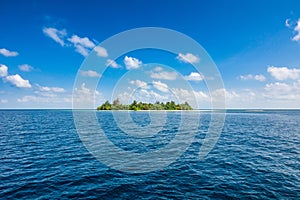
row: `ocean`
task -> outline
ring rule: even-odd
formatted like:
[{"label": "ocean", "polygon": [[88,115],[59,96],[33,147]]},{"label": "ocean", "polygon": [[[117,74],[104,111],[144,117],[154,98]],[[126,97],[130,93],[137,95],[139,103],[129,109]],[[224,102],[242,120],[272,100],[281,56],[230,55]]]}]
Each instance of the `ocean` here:
[{"label": "ocean", "polygon": [[[86,135],[78,134],[74,121],[72,110],[0,110],[0,199],[67,199],[71,198],[84,199],[300,199],[300,110],[231,110],[227,111],[223,128],[214,147],[203,160],[199,158],[200,149],[205,139],[212,116],[221,114],[217,112],[188,112],[184,126],[189,127],[189,123],[199,122],[190,142],[179,141],[173,150],[184,149],[173,159],[169,159],[170,163],[163,165],[159,168],[150,168],[159,164],[156,157],[150,157],[145,165],[145,159],[132,172],[126,168],[128,160],[124,160],[121,153],[117,164],[110,164],[115,155],[111,153],[109,149],[91,150],[85,139],[90,133],[89,117],[91,113],[96,117],[99,128],[103,129],[109,141],[124,152],[137,156],[164,148],[174,140],[181,126],[180,122],[183,116],[181,112],[166,112],[164,120],[159,112],[151,116],[151,112],[130,112],[129,115],[137,126],[126,127],[128,122],[115,119],[121,119],[124,112],[113,112],[77,111],[76,115],[86,123]],[[155,132],[151,136],[149,125],[155,120],[164,124],[151,127]],[[141,132],[150,136],[127,134],[124,128],[136,133]],[[161,154],[160,160],[168,159],[165,154]],[[146,165],[150,167],[148,171],[141,171]],[[187,128],[182,133],[190,134]],[[170,150],[170,157],[175,155]],[[186,144],[186,148],[179,147]]]}]

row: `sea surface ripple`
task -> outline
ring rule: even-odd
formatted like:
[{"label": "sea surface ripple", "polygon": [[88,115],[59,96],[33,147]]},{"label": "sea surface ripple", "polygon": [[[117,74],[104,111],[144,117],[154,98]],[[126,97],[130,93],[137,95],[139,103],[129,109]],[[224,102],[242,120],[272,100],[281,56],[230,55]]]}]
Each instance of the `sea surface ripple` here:
[{"label": "sea surface ripple", "polygon": [[[199,150],[207,132],[211,116],[216,113],[205,112],[201,113],[199,128],[191,145],[177,160],[161,170],[139,174],[126,173],[109,168],[93,157],[85,147],[76,131],[71,110],[0,110],[0,199],[67,199],[71,198],[84,199],[239,199],[300,199],[300,111],[292,111],[286,110],[250,112],[246,111],[233,111],[227,112],[224,127],[217,144],[204,160],[199,160]],[[151,151],[156,148],[161,148],[174,138],[180,118],[179,112],[168,112],[165,129],[156,135],[151,142],[144,139],[138,142],[121,131],[115,123],[111,112],[96,112],[99,124],[107,133],[107,137],[114,143],[126,151],[139,152]],[[143,127],[150,123],[149,112],[132,112],[130,114],[135,122]]]}]

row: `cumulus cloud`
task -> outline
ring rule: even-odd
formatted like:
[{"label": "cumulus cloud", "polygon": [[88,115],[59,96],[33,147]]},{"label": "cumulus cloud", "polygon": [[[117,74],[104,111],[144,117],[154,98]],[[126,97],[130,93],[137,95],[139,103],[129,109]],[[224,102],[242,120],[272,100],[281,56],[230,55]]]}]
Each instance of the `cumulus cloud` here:
[{"label": "cumulus cloud", "polygon": [[37,85],[38,89],[43,92],[49,92],[60,93],[65,92],[65,89],[60,87],[50,87]]},{"label": "cumulus cloud", "polygon": [[300,40],[300,19],[298,19],[297,24],[294,29],[294,30],[296,33],[296,35],[291,39],[294,41],[295,41],[299,42]]},{"label": "cumulus cloud", "polygon": [[216,106],[222,108],[226,102],[227,105],[230,102],[237,102],[242,100],[242,98],[237,92],[233,91],[226,90],[225,88],[222,88],[214,90],[211,93],[210,91],[211,101],[217,103]]},{"label": "cumulus cloud", "polygon": [[254,78],[255,80],[260,81],[262,82],[266,80],[266,77],[265,76],[260,74],[261,75],[255,75]]},{"label": "cumulus cloud", "polygon": [[281,81],[289,79],[294,79],[292,80],[300,79],[300,69],[294,68],[290,69],[286,67],[279,67],[270,66],[267,70],[270,75],[274,77],[276,79]]},{"label": "cumulus cloud", "polygon": [[169,91],[168,86],[167,84],[163,83],[160,81],[152,81],[153,87],[162,92],[168,92]]},{"label": "cumulus cloud", "polygon": [[28,80],[24,80],[19,74],[12,75],[8,75],[8,67],[6,65],[0,64],[0,77],[3,77],[3,81],[5,82],[9,82],[17,87],[22,88],[31,88],[31,85]]},{"label": "cumulus cloud", "polygon": [[[179,101],[179,102],[183,102],[185,101],[189,102],[192,107],[197,108],[212,108],[212,103],[216,103],[214,108],[224,108],[224,103],[230,107],[234,108],[238,107],[242,107],[250,103],[251,104],[254,100],[255,102],[256,94],[252,91],[248,90],[238,91],[231,90],[227,90],[224,88],[216,89],[209,92],[209,91],[204,92],[200,90],[198,91],[191,89],[176,88],[172,88],[172,91],[176,97]],[[262,95],[257,95],[260,96]]]},{"label": "cumulus cloud", "polygon": [[84,47],[80,45],[74,45],[75,47],[75,51],[79,53],[84,56],[87,56],[88,55],[90,50],[89,49]]},{"label": "cumulus cloud", "polygon": [[184,53],[179,53],[177,57],[176,58],[181,61],[188,63],[194,64],[199,62],[200,60],[201,59],[197,56],[192,54],[193,53],[189,53],[183,54]]},{"label": "cumulus cloud", "polygon": [[[103,100],[102,98],[101,100],[101,94],[99,91],[95,90],[95,91],[88,88],[85,83],[82,83],[80,87],[81,88],[78,88],[76,87],[73,94],[73,101],[75,108],[93,108],[94,105],[97,105],[97,102]],[[89,106],[93,105],[92,106],[92,107]]]},{"label": "cumulus cloud", "polygon": [[133,85],[135,85],[139,88],[149,88],[148,84],[146,82],[139,80],[131,80],[129,83]]},{"label": "cumulus cloud", "polygon": [[87,96],[92,95],[92,91],[88,88],[87,88],[85,83],[82,83],[80,88],[75,88],[75,92],[77,92],[77,94],[80,94],[84,96],[85,95],[89,95]]},{"label": "cumulus cloud", "polygon": [[266,85],[264,89],[265,91],[264,96],[270,99],[292,100],[300,100],[300,80],[297,80],[299,81],[290,84],[278,82],[267,84]]},{"label": "cumulus cloud", "polygon": [[8,75],[8,67],[6,65],[0,64],[0,77],[4,77]]},{"label": "cumulus cloud", "polygon": [[21,71],[28,72],[33,70],[33,67],[27,64],[22,64],[24,65],[19,65],[18,67]]},{"label": "cumulus cloud", "polygon": [[162,68],[158,67],[157,67],[150,73],[150,77],[156,79],[171,80],[175,80],[178,76],[179,75],[175,72],[172,72],[162,71]]},{"label": "cumulus cloud", "polygon": [[70,38],[68,38],[68,42],[69,41],[75,45],[80,45],[87,48],[92,48],[96,45],[91,41],[90,42],[89,38],[85,37],[82,38],[76,35],[74,35]]},{"label": "cumulus cloud", "polygon": [[[74,45],[75,49],[75,51],[79,53],[84,56],[87,56],[90,50],[95,47],[95,45],[89,38],[85,37],[82,38],[76,35],[74,35],[70,38],[68,38],[68,41],[72,43]],[[103,52],[101,52],[102,54],[100,55],[103,55]],[[98,55],[98,52],[97,53]]]},{"label": "cumulus cloud", "polygon": [[132,96],[133,95],[126,91],[122,93],[119,93],[117,96],[117,97],[120,101],[120,102],[124,104],[128,104],[130,101]]},{"label": "cumulus cloud", "polygon": [[86,71],[82,70],[78,73],[80,73],[80,75],[90,77],[102,77],[100,76],[102,75],[97,72],[92,70],[88,70]]},{"label": "cumulus cloud", "polygon": [[159,67],[155,67],[154,71],[157,72],[164,70],[162,69],[164,68],[157,66]]},{"label": "cumulus cloud", "polygon": [[142,62],[136,58],[125,56],[124,60],[124,64],[125,64],[127,70],[134,69],[135,69],[139,68],[142,64]]},{"label": "cumulus cloud", "polygon": [[100,46],[98,46],[94,48],[94,50],[97,54],[99,57],[107,57],[108,55],[107,50],[104,48]]},{"label": "cumulus cloud", "polygon": [[166,101],[165,100],[169,99],[167,95],[162,95],[156,92],[155,92],[152,90],[140,89],[142,90],[137,91],[134,97],[138,99],[138,101],[147,102]]},{"label": "cumulus cloud", "polygon": [[277,82],[275,83],[266,84],[266,85],[264,89],[267,91],[271,91],[275,89],[279,91],[284,91],[285,93],[287,92],[291,92],[292,89],[289,84]]},{"label": "cumulus cloud", "polygon": [[157,101],[164,101],[168,100],[169,96],[164,94],[165,95],[162,95],[152,90],[148,90],[144,88],[134,91],[134,93],[126,91],[117,95],[117,97],[120,101],[122,103],[126,104],[130,103],[133,99],[138,101],[145,102],[151,102],[153,103]]},{"label": "cumulus cloud", "polygon": [[110,59],[108,59],[107,58],[106,63],[105,65],[113,68],[120,68],[121,66],[117,64],[114,60]]},{"label": "cumulus cloud", "polygon": [[4,103],[8,103],[8,100],[6,99],[1,99],[0,102],[4,104]]},{"label": "cumulus cloud", "polygon": [[14,57],[18,55],[19,55],[19,53],[15,51],[10,51],[4,48],[1,48],[0,50],[0,54],[4,55],[2,56],[10,57]]},{"label": "cumulus cloud", "polygon": [[250,74],[246,75],[241,75],[239,78],[242,80],[256,80],[262,82],[266,80],[266,77],[265,76],[260,74],[259,75],[255,75]]},{"label": "cumulus cloud", "polygon": [[10,82],[11,84],[17,86],[15,87],[24,88],[30,88],[32,87],[28,80],[24,80],[19,74],[14,74],[16,75],[11,75],[4,78],[4,81]]},{"label": "cumulus cloud", "polygon": [[[27,95],[17,99],[17,102],[22,103],[32,102],[41,103],[46,103],[45,105],[49,106],[49,104],[56,103],[54,104],[61,105],[61,103],[70,103],[71,102],[71,98],[67,97],[59,97],[55,95],[53,95],[41,96],[37,94],[38,95]],[[66,104],[68,105],[70,104]]]},{"label": "cumulus cloud", "polygon": [[65,45],[64,38],[67,34],[65,29],[61,30],[59,30],[55,28],[45,28],[47,27],[43,28],[43,33],[47,36],[54,40],[54,41],[58,43],[62,46],[64,46]]},{"label": "cumulus cloud", "polygon": [[189,102],[192,106],[196,108],[197,101],[199,103],[203,103],[205,100],[205,102],[209,101],[209,96],[205,93],[201,91],[189,90],[181,88],[172,88],[172,91],[180,103],[181,102]]},{"label": "cumulus cloud", "polygon": [[199,73],[195,72],[191,72],[188,76],[184,76],[185,79],[191,81],[200,81],[204,80],[204,76]]},{"label": "cumulus cloud", "polygon": [[21,103],[29,102],[36,101],[37,97],[35,96],[26,95],[26,96],[21,97],[23,98],[18,98],[17,101]]}]

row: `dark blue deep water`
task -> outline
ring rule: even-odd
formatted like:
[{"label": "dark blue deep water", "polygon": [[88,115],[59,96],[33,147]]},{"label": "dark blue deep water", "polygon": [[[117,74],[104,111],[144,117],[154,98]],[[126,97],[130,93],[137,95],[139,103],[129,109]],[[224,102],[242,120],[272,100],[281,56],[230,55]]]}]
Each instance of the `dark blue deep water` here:
[{"label": "dark blue deep water", "polygon": [[[1,110],[0,115],[0,199],[66,199],[70,198],[85,199],[226,199],[300,199],[300,111],[267,111],[261,112],[231,111],[226,114],[226,119],[222,133],[215,147],[204,160],[199,160],[199,150],[206,134],[211,115],[218,113],[202,113],[200,119],[201,123],[189,148],[174,162],[160,170],[147,173],[128,173],[112,169],[95,159],[85,147],[76,131],[71,110]],[[124,133],[117,127],[110,112],[96,112],[100,126],[106,129],[108,138],[122,149],[133,152],[139,152],[151,151],[156,148],[161,148],[175,137],[180,115],[176,112],[167,112],[167,123],[163,130],[154,137],[152,145],[145,142],[140,144]],[[134,121],[144,127],[150,123],[149,113],[134,112],[130,114]],[[83,119],[86,113],[91,111],[82,111]]]}]

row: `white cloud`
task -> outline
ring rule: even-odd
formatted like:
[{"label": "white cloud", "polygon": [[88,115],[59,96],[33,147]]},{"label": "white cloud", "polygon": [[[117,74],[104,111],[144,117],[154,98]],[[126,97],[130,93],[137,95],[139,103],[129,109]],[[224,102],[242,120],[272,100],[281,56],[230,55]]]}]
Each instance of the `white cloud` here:
[{"label": "white cloud", "polygon": [[38,89],[43,92],[49,92],[60,93],[65,92],[64,88],[58,87],[50,87],[37,85]]},{"label": "white cloud", "polygon": [[297,24],[294,29],[294,30],[296,33],[296,35],[291,39],[294,41],[298,41],[296,42],[300,41],[300,19],[298,19]]},{"label": "white cloud", "polygon": [[75,88],[73,95],[73,106],[76,106],[73,108],[94,108],[94,106],[91,107],[90,105],[94,105],[97,106],[99,100],[100,101],[104,99],[101,99],[101,95],[99,91],[96,90],[94,91],[88,88],[85,83],[82,83],[80,87],[81,88]]},{"label": "white cloud", "polygon": [[294,68],[290,69],[286,67],[279,67],[270,66],[267,70],[275,79],[279,80],[283,81],[281,80],[294,79],[292,80],[300,79],[300,69],[298,69]]},{"label": "white cloud", "polygon": [[192,106],[196,108],[197,104],[196,106],[197,101],[198,103],[202,103],[205,101],[209,101],[209,96],[203,92],[202,91],[186,90],[188,89],[178,88],[172,88],[172,91],[178,100],[178,101],[182,103],[183,102],[189,102]]},{"label": "white cloud", "polygon": [[262,82],[266,80],[266,77],[264,75],[260,74],[256,75],[254,77],[255,80],[260,81]]},{"label": "white cloud", "polygon": [[91,48],[95,47],[95,44],[86,37],[82,38],[76,35],[74,35],[70,38],[68,38],[68,42],[69,41],[75,45],[77,45],[77,44],[87,48]]},{"label": "white cloud", "polygon": [[292,19],[289,18],[285,20],[285,26],[289,28],[291,27],[290,20]]},{"label": "white cloud", "polygon": [[87,56],[88,55],[90,50],[80,45],[74,45],[75,47],[75,51],[79,53],[84,56]]},{"label": "white cloud", "polygon": [[0,77],[4,77],[8,75],[8,67],[6,65],[0,64]]},{"label": "white cloud", "polygon": [[201,102],[203,99],[203,101],[208,99],[209,97],[207,94],[201,91],[194,91],[194,94],[197,100]]},{"label": "white cloud", "polygon": [[36,96],[31,95],[27,95],[25,96],[21,97],[23,98],[18,98],[17,101],[21,103],[32,102],[48,102],[49,100],[49,98],[43,98]]},{"label": "white cloud", "polygon": [[81,70],[80,73],[80,75],[90,77],[101,77],[101,73],[100,75],[98,72],[91,70],[85,71]]},{"label": "white cloud", "polygon": [[156,79],[171,80],[175,80],[177,78],[178,74],[176,72],[172,72],[162,71],[163,70],[159,68],[161,67],[158,67],[153,70],[157,72],[152,72],[150,73],[150,77]]},{"label": "white cloud", "polygon": [[43,33],[47,36],[49,37],[58,43],[62,46],[66,45],[65,44],[64,40],[62,39],[67,35],[66,30],[62,29],[64,30],[59,30],[55,28],[45,28],[47,27],[43,28]]},{"label": "white cloud", "polygon": [[92,93],[90,89],[86,87],[86,84],[84,83],[82,83],[80,88],[75,88],[75,91],[77,91],[84,95],[88,95]]},{"label": "white cloud", "polygon": [[184,53],[179,53],[177,57],[176,57],[177,59],[182,61],[188,63],[194,64],[199,62],[200,60],[201,59],[197,56],[192,54],[193,53],[189,53],[183,54]]},{"label": "white cloud", "polygon": [[135,69],[139,68],[142,64],[142,62],[136,58],[125,56],[124,61],[125,65],[127,70],[134,69]]},{"label": "white cloud", "polygon": [[114,60],[110,59],[107,59],[106,64],[104,65],[114,68],[120,68],[121,66],[117,64]]},{"label": "white cloud", "polygon": [[[77,52],[84,56],[87,56],[90,50],[95,47],[95,45],[89,38],[85,37],[82,38],[76,35],[74,35],[70,38],[68,38],[68,41],[72,43],[74,45],[76,52]],[[98,55],[98,52],[97,53]]]},{"label": "white cloud", "polygon": [[[261,92],[260,90],[256,88],[255,90],[247,89],[237,90],[233,90],[221,89],[211,92],[216,95],[212,99],[212,101],[217,102],[220,97],[223,97],[222,92],[225,96],[226,107],[231,108],[261,108],[261,105],[266,103],[264,99],[263,100]],[[219,98],[218,95],[220,96]]]},{"label": "white cloud", "polygon": [[36,96],[32,96],[26,95],[28,96],[23,96],[22,98],[18,98],[17,101],[21,103],[29,102],[36,101],[37,97]]},{"label": "white cloud", "polygon": [[149,88],[148,84],[146,82],[139,80],[132,80],[131,79],[130,84],[135,85],[139,88]]},{"label": "white cloud", "polygon": [[50,91],[34,91],[34,93],[42,97],[53,98],[57,97],[58,96],[57,93]]},{"label": "white cloud", "polygon": [[218,101],[218,100],[226,98],[226,96],[229,96],[227,95],[226,94],[227,90],[224,88],[220,88],[222,89],[217,89],[213,91],[211,91],[210,96],[211,96],[211,100],[214,101]]},{"label": "white cloud", "polygon": [[291,92],[292,89],[291,86],[285,83],[275,82],[277,83],[273,83],[267,84],[266,85],[264,89],[267,91],[271,91],[275,89],[281,91],[286,92],[284,93],[289,92]]},{"label": "white cloud", "polygon": [[260,74],[261,75],[255,75],[254,78],[255,80],[260,81],[262,82],[266,80],[266,77],[265,76]]},{"label": "white cloud", "polygon": [[[225,96],[226,100],[229,100],[236,99],[240,98],[240,96],[237,92],[233,91],[230,91],[225,89],[221,89],[221,90],[219,90],[214,91],[215,93],[220,94],[221,98],[222,96],[222,91],[220,91],[223,90],[225,91]],[[219,92],[221,93],[218,93]]]},{"label": "white cloud", "polygon": [[[213,106],[216,108],[223,108],[227,106],[231,107],[241,103],[242,102],[244,98],[238,93],[237,92],[232,90],[228,90],[224,88],[219,88],[221,89],[217,89],[210,92],[210,97],[211,107]],[[248,95],[246,99],[249,98]],[[243,104],[242,106],[244,106]]]},{"label": "white cloud", "polygon": [[265,76],[260,74],[259,75],[255,75],[250,74],[246,75],[241,75],[239,78],[242,80],[256,80],[262,82],[266,80],[266,77]]},{"label": "white cloud", "polygon": [[0,102],[4,104],[4,103],[8,103],[8,100],[6,99],[1,99],[1,101]]},{"label": "white cloud", "polygon": [[154,96],[155,101],[161,101],[166,100],[169,98],[167,96],[163,95],[157,93],[152,90],[149,92],[149,97],[150,99],[148,100],[153,99]]},{"label": "white cloud", "polygon": [[195,72],[191,72],[190,75],[186,76],[184,76],[185,79],[191,81],[200,81],[204,80],[204,76],[199,73]]},{"label": "white cloud", "polygon": [[16,75],[11,75],[4,78],[4,80],[9,82],[17,87],[22,88],[30,88],[32,87],[28,80],[24,80],[19,74],[14,74]]},{"label": "white cloud", "polygon": [[[71,98],[67,97],[58,97],[55,95],[40,96],[38,95],[27,95],[20,98],[19,99],[18,97],[17,102],[22,103],[29,103],[27,102],[33,103],[31,102],[40,103],[47,103],[44,105],[49,106],[49,104],[53,104],[54,103],[58,105],[61,105],[61,103],[67,103],[71,103]],[[70,104],[66,104],[68,105]]]},{"label": "white cloud", "polygon": [[74,35],[66,40],[65,39],[67,33],[65,29],[61,30],[59,30],[55,28],[43,28],[43,31],[45,35],[51,38],[62,46],[73,46],[75,47],[75,51],[79,53],[84,56],[87,56],[91,50],[95,47],[94,49],[98,56],[103,57],[107,57],[108,55],[107,51],[105,48],[98,46],[96,47],[95,43],[92,41],[87,37],[79,37],[79,36],[74,34]]},{"label": "white cloud", "polygon": [[19,65],[18,67],[21,71],[28,72],[34,69],[33,68],[33,67],[27,64],[22,64],[24,65]]},{"label": "white cloud", "polygon": [[107,57],[108,55],[107,50],[104,48],[100,46],[96,46],[94,49],[95,52],[96,50],[97,55],[100,57]]},{"label": "white cloud", "polygon": [[155,92],[152,90],[140,89],[142,90],[137,91],[134,95],[134,99],[137,99],[138,101],[147,102],[153,102],[153,103],[157,101],[166,101],[168,99],[168,95],[162,95],[156,92]]},{"label": "white cloud", "polygon": [[14,57],[18,55],[19,55],[19,53],[15,51],[10,51],[4,48],[1,48],[0,50],[0,54],[4,55],[2,56],[10,57]]},{"label": "white cloud", "polygon": [[298,100],[299,103],[300,99],[300,80],[297,81],[299,82],[295,82],[290,84],[278,82],[267,84],[266,85],[264,89],[265,91],[264,96],[270,99],[292,100]]},{"label": "white cloud", "polygon": [[152,81],[153,86],[157,89],[162,92],[168,92],[169,91],[168,86],[167,84],[163,83],[160,81]]},{"label": "white cloud", "polygon": [[124,104],[128,104],[130,102],[132,95],[131,94],[127,92],[123,92],[123,93],[118,94],[117,97],[120,101],[120,102]]},{"label": "white cloud", "polygon": [[[250,105],[250,106],[255,104],[257,95],[252,91],[250,90],[235,91],[233,90],[226,90],[225,88],[219,89],[214,90],[210,92],[208,91],[205,92],[200,90],[199,91],[183,89],[184,88],[172,88],[172,90],[178,99],[182,102],[187,101],[192,107],[197,108],[197,103],[199,108],[212,108],[212,103],[216,103],[214,108],[223,108],[224,104],[224,103],[231,108],[244,108]],[[263,95],[259,95],[257,96],[261,96]],[[254,104],[252,103],[255,102]]]},{"label": "white cloud", "polygon": [[[290,84],[284,83],[279,82],[267,84],[264,88],[247,89],[239,90],[223,90],[226,98],[226,106],[229,108],[251,108],[255,109],[260,108],[264,109],[265,108],[299,108],[300,104],[299,105],[300,99],[300,81]],[[218,95],[223,98],[223,95],[217,93],[223,91],[221,90],[217,91],[213,91],[216,97],[211,100],[216,101],[219,99]]]},{"label": "white cloud", "polygon": [[126,104],[131,103],[133,99],[138,101],[145,102],[151,102],[153,103],[157,101],[164,101],[168,100],[168,95],[162,95],[157,93],[152,90],[142,89],[138,90],[137,89],[134,93],[128,92],[126,92],[126,91],[117,95],[117,97],[120,101],[122,103]]},{"label": "white cloud", "polygon": [[164,70],[162,69],[164,68],[157,66],[159,67],[155,67],[154,71],[157,72]]}]

